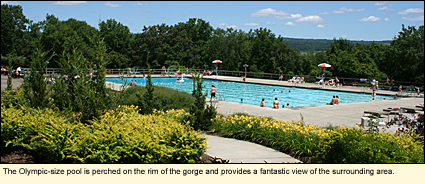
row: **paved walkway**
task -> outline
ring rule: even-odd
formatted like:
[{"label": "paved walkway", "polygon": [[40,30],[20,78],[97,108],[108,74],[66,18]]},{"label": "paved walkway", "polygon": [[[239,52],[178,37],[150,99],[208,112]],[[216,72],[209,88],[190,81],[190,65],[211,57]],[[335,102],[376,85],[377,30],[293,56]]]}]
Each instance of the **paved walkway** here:
[{"label": "paved walkway", "polygon": [[[18,87],[22,84],[23,80],[22,78],[12,78],[12,89],[17,89],[17,87]],[[4,75],[1,75],[1,89],[3,89],[7,88],[7,79],[8,77]]]},{"label": "paved walkway", "polygon": [[209,147],[205,153],[211,156],[228,160],[231,163],[300,163],[300,161],[286,154],[264,146],[258,144],[240,140],[209,135],[205,135],[207,139],[208,148]]}]

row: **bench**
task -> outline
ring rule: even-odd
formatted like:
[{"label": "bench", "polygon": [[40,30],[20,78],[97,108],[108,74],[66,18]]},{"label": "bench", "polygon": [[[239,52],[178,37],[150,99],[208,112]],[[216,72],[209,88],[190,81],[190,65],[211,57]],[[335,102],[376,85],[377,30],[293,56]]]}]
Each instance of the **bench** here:
[{"label": "bench", "polygon": [[387,115],[389,114],[385,112],[381,112],[369,111],[364,111],[364,114],[370,114],[375,116],[381,118],[382,115]]}]

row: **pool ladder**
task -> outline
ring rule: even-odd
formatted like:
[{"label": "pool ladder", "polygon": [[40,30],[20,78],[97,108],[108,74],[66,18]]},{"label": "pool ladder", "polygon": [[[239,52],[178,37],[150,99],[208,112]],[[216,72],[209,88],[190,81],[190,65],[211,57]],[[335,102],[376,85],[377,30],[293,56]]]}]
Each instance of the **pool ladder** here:
[{"label": "pool ladder", "polygon": [[218,94],[218,100],[221,101],[225,101],[225,98],[223,94],[219,93]]},{"label": "pool ladder", "polygon": [[365,93],[370,90],[368,89],[370,88],[363,86],[362,86],[360,90],[360,93]]}]

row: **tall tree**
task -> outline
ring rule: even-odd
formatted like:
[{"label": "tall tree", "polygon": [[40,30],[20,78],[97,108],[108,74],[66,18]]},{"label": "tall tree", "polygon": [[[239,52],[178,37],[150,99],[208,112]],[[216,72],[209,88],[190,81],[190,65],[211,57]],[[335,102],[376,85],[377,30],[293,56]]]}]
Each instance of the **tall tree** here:
[{"label": "tall tree", "polygon": [[402,30],[393,40],[390,45],[389,49],[386,50],[385,55],[385,63],[388,67],[385,68],[385,73],[391,77],[401,81],[413,81],[424,82],[424,26],[422,25],[417,29],[413,26],[408,26],[407,28],[402,24]]},{"label": "tall tree", "polygon": [[[6,56],[7,54],[16,53],[16,55],[21,56],[23,55],[22,51],[26,44],[25,45],[24,35],[28,32],[27,25],[32,22],[26,18],[23,14],[23,8],[19,5],[9,5],[5,3],[1,5],[1,55]],[[2,63],[2,65],[7,65],[7,63]]]}]

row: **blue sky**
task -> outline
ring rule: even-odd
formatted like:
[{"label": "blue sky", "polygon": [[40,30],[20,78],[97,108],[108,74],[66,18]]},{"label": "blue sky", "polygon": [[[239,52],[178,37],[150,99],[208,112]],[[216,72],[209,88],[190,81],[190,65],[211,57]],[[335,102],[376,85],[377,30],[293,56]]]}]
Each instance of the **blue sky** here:
[{"label": "blue sky", "polygon": [[213,27],[241,29],[247,33],[250,29],[265,28],[270,29],[274,34],[292,38],[328,39],[343,38],[350,40],[360,40],[371,41],[392,40],[401,30],[402,25],[419,27],[424,24],[424,1],[418,1],[1,1],[1,4],[22,5],[25,17],[36,22],[44,20],[47,14],[54,15],[61,20],[67,20],[71,18],[87,22],[91,26],[98,28],[99,17],[104,21],[108,19],[114,19],[128,27],[132,33],[141,33],[143,26],[163,24],[172,25],[182,22],[186,22],[191,18],[201,18],[209,23]]}]

